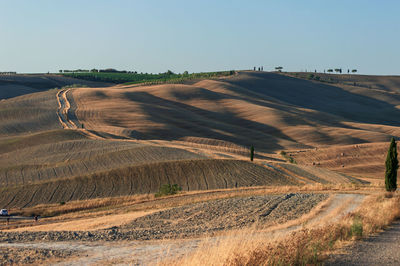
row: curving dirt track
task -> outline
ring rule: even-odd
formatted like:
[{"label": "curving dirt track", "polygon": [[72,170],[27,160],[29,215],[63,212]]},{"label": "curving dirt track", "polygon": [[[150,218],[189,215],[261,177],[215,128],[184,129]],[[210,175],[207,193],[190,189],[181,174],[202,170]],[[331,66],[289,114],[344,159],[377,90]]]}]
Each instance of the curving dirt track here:
[{"label": "curving dirt track", "polygon": [[74,122],[69,119],[68,113],[70,108],[70,104],[67,98],[67,93],[71,90],[69,89],[62,89],[64,90],[60,90],[57,94],[58,110],[57,112],[59,120],[62,125],[64,129],[77,129],[77,127]]}]

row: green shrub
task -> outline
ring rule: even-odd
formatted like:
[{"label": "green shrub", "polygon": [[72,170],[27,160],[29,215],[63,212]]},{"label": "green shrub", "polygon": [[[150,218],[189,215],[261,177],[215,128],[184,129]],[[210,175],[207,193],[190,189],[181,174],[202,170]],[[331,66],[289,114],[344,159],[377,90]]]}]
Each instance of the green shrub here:
[{"label": "green shrub", "polygon": [[297,164],[296,160],[285,152],[286,151],[281,151],[280,153],[282,156],[283,157],[288,161],[293,164]]},{"label": "green shrub", "polygon": [[312,80],[314,78],[314,74],[309,74],[307,78],[310,80]]},{"label": "green shrub", "polygon": [[172,184],[174,185],[169,184],[165,184],[160,187],[158,192],[155,195],[155,197],[160,197],[164,196],[177,194],[178,192],[182,190],[182,188],[177,184]]},{"label": "green shrub", "polygon": [[353,223],[350,228],[350,236],[353,237],[362,237],[363,233],[363,225],[361,219],[358,217],[356,217],[353,221]]}]

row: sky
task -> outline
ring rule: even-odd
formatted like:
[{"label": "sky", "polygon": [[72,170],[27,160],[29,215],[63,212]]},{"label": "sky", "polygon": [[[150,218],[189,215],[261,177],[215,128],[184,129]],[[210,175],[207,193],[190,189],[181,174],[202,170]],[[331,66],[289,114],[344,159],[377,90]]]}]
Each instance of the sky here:
[{"label": "sky", "polygon": [[334,1],[308,0],[247,0],[201,0],[170,0],[166,1],[146,0],[141,1],[127,0],[24,0],[0,0],[0,71],[15,71],[22,73],[56,72],[60,69],[71,69],[112,68],[152,73],[158,73],[170,70],[180,73],[184,71],[195,72],[247,69],[257,66],[263,66],[265,70],[272,70],[276,66],[281,66],[287,71],[322,71],[329,68],[358,69],[360,74],[400,75],[400,0],[338,0]]}]

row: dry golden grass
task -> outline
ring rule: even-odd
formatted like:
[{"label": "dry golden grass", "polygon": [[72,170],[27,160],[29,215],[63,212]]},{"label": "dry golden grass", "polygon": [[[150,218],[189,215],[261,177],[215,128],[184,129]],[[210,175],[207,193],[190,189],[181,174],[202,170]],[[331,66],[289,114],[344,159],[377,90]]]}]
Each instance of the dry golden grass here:
[{"label": "dry golden grass", "polygon": [[162,265],[170,264],[177,265],[277,265],[305,265],[321,263],[328,252],[343,246],[349,243],[349,241],[357,239],[361,236],[367,236],[378,232],[400,217],[400,197],[399,193],[384,193],[380,193],[368,196],[359,208],[355,212],[351,213],[336,223],[309,228],[305,228],[294,232],[288,236],[271,239],[267,239],[253,230],[247,229],[216,240],[211,239],[205,240],[199,248],[188,256],[174,260],[161,262]]},{"label": "dry golden grass", "polygon": [[46,231],[44,232],[53,231],[80,231],[97,230],[104,229],[116,226],[121,226],[127,224],[131,222],[135,219],[143,216],[151,214],[159,210],[155,210],[151,211],[139,211],[120,214],[116,214],[104,215],[91,218],[79,218],[67,221],[60,221],[52,223],[48,223],[41,225],[34,225],[28,228],[24,227],[19,227],[15,229],[11,229],[6,231],[17,231],[21,232],[30,231]]},{"label": "dry golden grass", "polygon": [[129,205],[133,205],[144,202],[150,201],[155,199],[154,195],[148,194],[143,195],[124,196],[118,197],[110,197],[100,198],[85,200],[80,200],[54,204],[40,204],[35,206],[22,209],[17,213],[27,216],[30,216],[34,214],[49,217],[63,215],[71,213],[67,218],[73,218],[82,217],[82,211],[87,212],[93,213],[103,211],[112,208],[120,208]]}]

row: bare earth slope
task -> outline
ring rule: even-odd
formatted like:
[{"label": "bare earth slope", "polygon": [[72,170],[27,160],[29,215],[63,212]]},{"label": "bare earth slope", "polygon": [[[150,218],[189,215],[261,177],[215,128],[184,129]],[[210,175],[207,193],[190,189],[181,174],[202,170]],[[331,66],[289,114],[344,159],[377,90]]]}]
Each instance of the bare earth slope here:
[{"label": "bare earth slope", "polygon": [[87,128],[116,135],[137,139],[189,140],[195,142],[196,138],[219,139],[235,145],[248,146],[254,144],[259,151],[274,152],[284,149],[319,147],[329,145],[387,141],[391,136],[400,134],[399,109],[400,95],[392,91],[376,90],[362,87],[346,86],[335,86],[324,83],[294,78],[272,73],[241,72],[236,76],[218,80],[204,80],[191,85],[171,85],[119,87],[92,89],[84,88],[73,91],[73,95],[77,105],[77,117]]},{"label": "bare earth slope", "polygon": [[68,85],[79,84],[91,87],[97,86],[98,87],[104,86],[108,86],[109,84],[97,82],[93,82],[77,79],[51,74],[17,74],[13,75],[0,75],[0,100],[28,94],[47,90],[52,89],[57,87],[60,88]]},{"label": "bare earth slope", "polygon": [[389,147],[389,142],[378,142],[376,143],[370,143],[350,145],[338,145],[330,147],[297,151],[290,151],[289,153],[299,164],[310,165],[314,165],[322,168],[340,172],[358,177],[371,178],[379,178],[383,181],[382,179],[384,175],[386,154]]},{"label": "bare earth slope", "polygon": [[59,121],[56,113],[58,104],[57,103],[56,96],[57,90],[50,90],[47,91],[29,94],[0,101],[0,138],[14,137],[19,135],[57,129],[63,129]]}]

